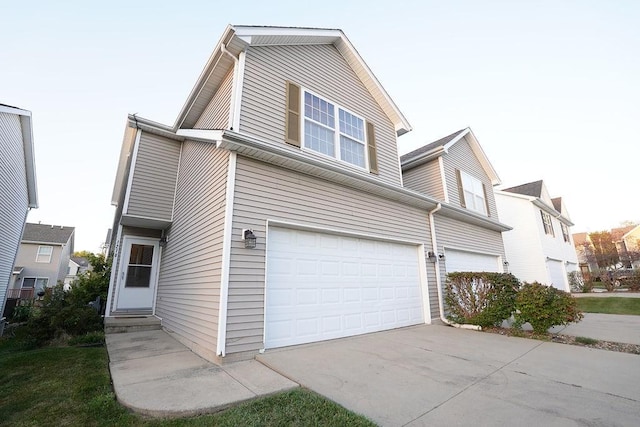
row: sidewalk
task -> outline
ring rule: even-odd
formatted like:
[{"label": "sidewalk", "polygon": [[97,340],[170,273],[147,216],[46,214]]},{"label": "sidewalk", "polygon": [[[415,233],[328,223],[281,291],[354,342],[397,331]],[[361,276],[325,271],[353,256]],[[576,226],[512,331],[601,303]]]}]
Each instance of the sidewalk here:
[{"label": "sidewalk", "polygon": [[550,329],[550,332],[557,333],[565,335],[586,337],[600,340],[640,345],[640,316],[630,315],[621,315],[590,313],[584,313],[584,317],[582,321],[564,326],[557,326]]},{"label": "sidewalk", "polygon": [[219,366],[202,359],[162,330],[137,332],[106,334],[106,343],[110,361],[109,365],[115,392],[119,402],[137,413],[154,416],[184,416],[215,412],[248,400],[273,394],[294,388],[298,385],[254,360],[233,363],[223,366]]}]

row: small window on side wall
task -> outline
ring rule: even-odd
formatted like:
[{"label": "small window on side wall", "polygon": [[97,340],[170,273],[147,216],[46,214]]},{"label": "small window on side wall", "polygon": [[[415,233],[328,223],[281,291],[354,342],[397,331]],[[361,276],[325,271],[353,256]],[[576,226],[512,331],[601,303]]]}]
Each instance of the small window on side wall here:
[{"label": "small window on side wall", "polygon": [[541,215],[545,234],[555,237],[554,229],[553,228],[551,216],[547,213],[546,213],[541,210]]},{"label": "small window on side wall", "polygon": [[568,229],[567,225],[561,222],[561,228],[563,236],[564,241],[570,243],[570,238]]},{"label": "small window on side wall", "polygon": [[48,263],[51,261],[51,257],[53,252],[53,247],[51,246],[39,246],[38,249],[35,262],[40,263]]}]

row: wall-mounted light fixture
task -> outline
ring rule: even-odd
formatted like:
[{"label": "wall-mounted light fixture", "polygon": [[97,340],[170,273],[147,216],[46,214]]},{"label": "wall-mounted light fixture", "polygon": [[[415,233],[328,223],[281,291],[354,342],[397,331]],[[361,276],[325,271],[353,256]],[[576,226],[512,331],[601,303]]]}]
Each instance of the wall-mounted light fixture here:
[{"label": "wall-mounted light fixture", "polygon": [[504,266],[507,267],[509,266],[509,262],[505,260],[503,263]]},{"label": "wall-mounted light fixture", "polygon": [[435,263],[437,261],[437,257],[435,253],[433,251],[429,251],[427,255],[428,255],[428,260],[431,262]]},{"label": "wall-mounted light fixture", "polygon": [[243,229],[242,232],[242,240],[244,240],[245,248],[249,248],[252,249],[256,247],[256,244],[257,238],[251,229]]},{"label": "wall-mounted light fixture", "polygon": [[440,260],[444,260],[445,258],[445,254],[441,253],[440,254],[439,252],[438,257]]},{"label": "wall-mounted light fixture", "polygon": [[162,236],[159,241],[159,246],[163,248],[167,246],[168,241],[168,237],[166,236]]}]

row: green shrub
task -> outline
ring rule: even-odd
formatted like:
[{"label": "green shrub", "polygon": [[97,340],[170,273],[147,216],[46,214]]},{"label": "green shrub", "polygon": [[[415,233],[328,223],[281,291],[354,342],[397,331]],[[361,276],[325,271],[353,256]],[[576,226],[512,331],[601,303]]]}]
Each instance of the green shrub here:
[{"label": "green shrub", "polygon": [[579,336],[575,338],[575,342],[587,345],[592,345],[597,343],[600,342],[596,339],[585,337]]},{"label": "green shrub", "polygon": [[553,287],[534,282],[535,283],[525,283],[520,289],[517,296],[515,305],[517,310],[514,315],[515,319],[514,326],[520,326],[526,322],[530,323],[535,333],[544,334],[550,328],[557,325],[566,325],[570,323],[579,321],[584,317],[578,308],[575,298],[568,293],[557,289]]},{"label": "green shrub", "polygon": [[94,345],[103,344],[105,339],[105,335],[103,331],[96,331],[92,332],[89,332],[85,334],[74,337],[69,340],[69,344],[74,346],[79,345],[79,346]]},{"label": "green shrub", "polygon": [[33,303],[30,299],[29,301],[21,301],[20,305],[17,305],[14,309],[11,319],[12,322],[19,323],[27,321],[31,315],[33,308]]},{"label": "green shrub", "polygon": [[515,300],[519,286],[519,280],[511,274],[505,273],[471,272],[456,272],[448,274],[445,286],[445,301],[448,311],[448,318],[452,321],[458,323],[479,325],[483,327],[496,326],[500,325],[502,321],[510,317],[515,308]]}]

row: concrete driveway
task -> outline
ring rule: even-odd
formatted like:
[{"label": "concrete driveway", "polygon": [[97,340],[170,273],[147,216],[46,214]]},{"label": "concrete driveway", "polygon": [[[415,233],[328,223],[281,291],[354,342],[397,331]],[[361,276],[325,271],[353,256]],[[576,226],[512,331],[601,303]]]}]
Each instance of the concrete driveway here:
[{"label": "concrete driveway", "polygon": [[504,336],[439,326],[422,325],[414,327],[307,345],[267,351],[257,359],[285,376],[354,411],[363,414],[378,424],[388,426],[420,425],[475,426],[523,425],[540,426],[636,426],[640,417],[640,356]]}]

